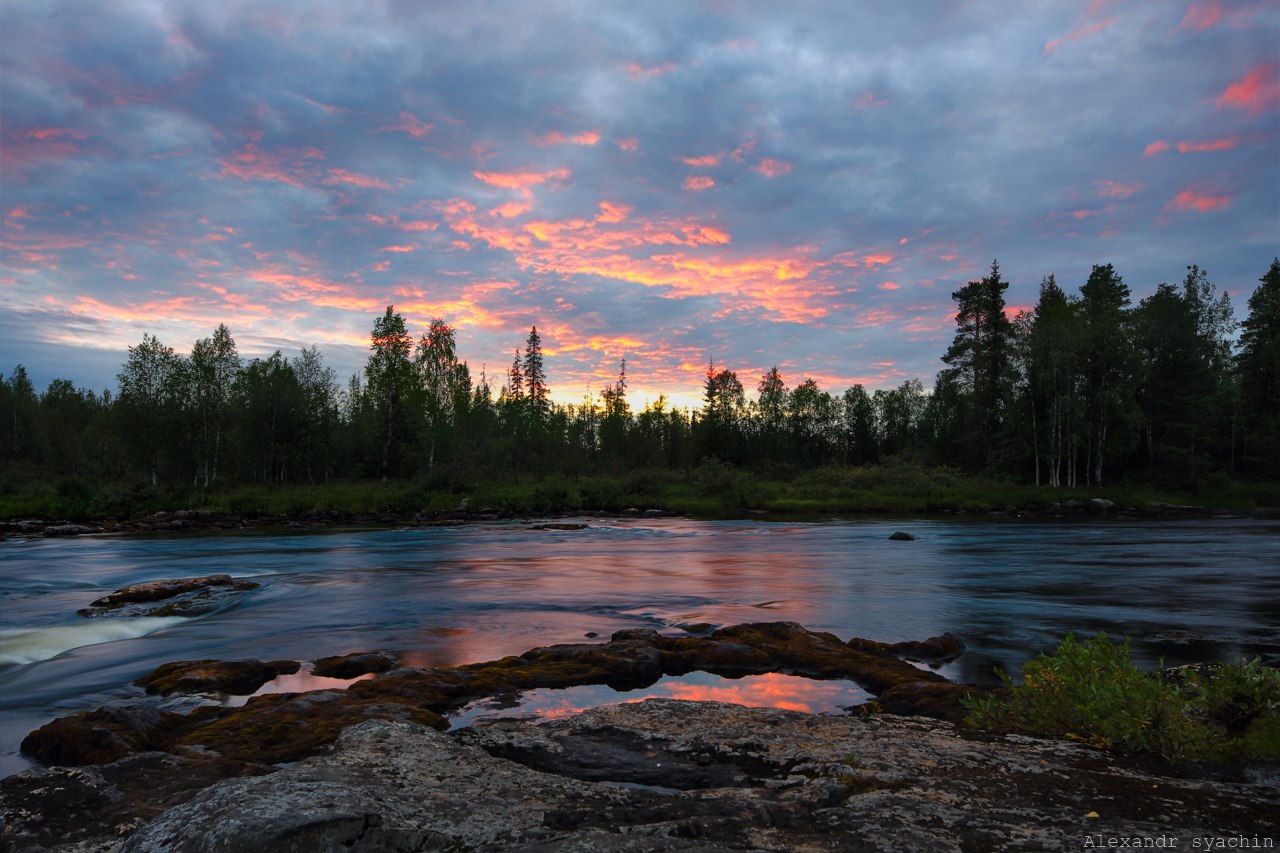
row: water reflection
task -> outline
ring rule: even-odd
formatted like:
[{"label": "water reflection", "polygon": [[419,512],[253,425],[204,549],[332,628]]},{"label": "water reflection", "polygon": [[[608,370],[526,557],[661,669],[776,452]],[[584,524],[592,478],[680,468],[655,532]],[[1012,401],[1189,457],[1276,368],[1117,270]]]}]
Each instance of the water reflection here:
[{"label": "water reflection", "polygon": [[557,689],[542,688],[526,691],[515,697],[487,698],[471,703],[449,717],[452,728],[463,728],[479,722],[500,719],[527,719],[548,720],[563,719],[587,709],[605,705],[638,702],[651,698],[664,698],[732,703],[755,707],[777,708],[819,714],[839,713],[870,700],[871,696],[854,682],[839,680],[823,681],[776,673],[730,679],[702,671],[698,671],[679,676],[665,676],[647,688],[619,691],[600,684]]},{"label": "water reflection", "polygon": [[241,707],[254,697],[270,694],[285,693],[298,693],[319,690],[329,690],[343,689],[359,681],[371,678],[375,675],[371,673],[347,679],[319,676],[315,675],[309,671],[301,671],[291,674],[282,674],[264,684],[250,695],[228,695],[223,698],[220,704],[230,707]]}]

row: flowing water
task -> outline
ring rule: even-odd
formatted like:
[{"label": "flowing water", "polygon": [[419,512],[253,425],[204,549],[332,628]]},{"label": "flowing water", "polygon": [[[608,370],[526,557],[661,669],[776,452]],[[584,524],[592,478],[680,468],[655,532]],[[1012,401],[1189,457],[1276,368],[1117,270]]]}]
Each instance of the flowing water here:
[{"label": "flowing water", "polygon": [[[913,640],[950,631],[964,639],[970,651],[941,671],[955,680],[992,684],[997,666],[1016,674],[1026,657],[1050,649],[1068,632],[1131,637],[1138,661],[1176,663],[1280,651],[1280,521],[1251,519],[1022,521],[846,520],[812,523],[591,519],[587,530],[538,530],[519,522],[407,529],[241,532],[10,540],[0,544],[0,776],[26,767],[16,750],[25,733],[58,715],[140,694],[129,682],[167,661],[203,658],[311,659],[354,651],[390,648],[411,665],[445,665],[493,659],[535,647],[643,626],[678,635],[681,624],[791,620],[813,629],[886,641]],[[142,581],[218,573],[261,583],[217,612],[194,618],[83,618],[75,612],[107,592]],[[789,690],[796,707],[837,707],[856,691],[817,699],[778,680],[737,686],[693,681],[655,686],[657,694],[741,699]],[[614,698],[585,695],[547,700],[578,707]],[[898,528],[917,535],[917,542],[888,541]]]}]

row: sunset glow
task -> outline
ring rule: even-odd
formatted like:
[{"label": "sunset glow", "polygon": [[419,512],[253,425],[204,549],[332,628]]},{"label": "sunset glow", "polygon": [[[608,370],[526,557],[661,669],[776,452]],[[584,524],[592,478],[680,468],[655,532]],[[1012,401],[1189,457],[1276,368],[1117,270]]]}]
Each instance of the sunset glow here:
[{"label": "sunset glow", "polygon": [[954,330],[953,292],[999,257],[1011,305],[1032,306],[1043,275],[1076,289],[1095,263],[1113,263],[1139,300],[1195,262],[1240,306],[1280,244],[1280,8],[1260,0],[1142,3],[1137,0],[1084,0],[1016,9],[997,3],[943,4],[927,28],[909,8],[870,8],[856,19],[811,8],[699,3],[665,7],[394,4],[362,8],[282,0],[266,15],[237,4],[66,4],[58,1],[0,7],[0,373],[22,361],[40,389],[59,376],[97,389],[112,387],[126,348],[151,332],[182,353],[224,321],[249,359],[317,344],[343,380],[364,368],[373,318],[394,304],[418,336],[435,316],[455,326],[460,357],[498,377],[533,324],[542,331],[553,398],[576,403],[608,384],[625,356],[633,401],[666,397],[696,406],[708,361],[738,372],[748,390],[775,363],[836,393],[855,382],[886,388],[916,376],[930,386]]}]

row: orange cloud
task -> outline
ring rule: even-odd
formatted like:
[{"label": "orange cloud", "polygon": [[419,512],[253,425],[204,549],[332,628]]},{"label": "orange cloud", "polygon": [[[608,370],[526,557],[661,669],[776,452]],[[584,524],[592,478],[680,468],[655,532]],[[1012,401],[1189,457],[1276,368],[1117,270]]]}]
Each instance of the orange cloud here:
[{"label": "orange cloud", "polygon": [[633,152],[638,150],[638,139],[634,137],[617,139],[616,143],[621,151]]},{"label": "orange cloud", "polygon": [[881,290],[891,291],[899,290],[900,286],[896,283],[892,281],[886,281],[877,286]]},{"label": "orange cloud", "polygon": [[1179,153],[1190,153],[1223,151],[1235,149],[1239,141],[1237,137],[1227,138],[1200,142],[1180,141],[1176,146]]},{"label": "orange cloud", "polygon": [[680,162],[692,167],[706,168],[713,167],[719,164],[721,156],[712,154],[695,157],[680,157]]},{"label": "orange cloud", "polygon": [[1180,30],[1203,31],[1209,29],[1220,21],[1224,15],[1220,0],[1212,0],[1212,2],[1202,4],[1192,3],[1188,8],[1178,28]]},{"label": "orange cloud", "polygon": [[1225,195],[1214,195],[1195,187],[1190,187],[1178,193],[1172,201],[1166,206],[1166,210],[1184,211],[1191,210],[1201,213],[1208,213],[1226,208],[1230,202],[1230,197]]},{"label": "orange cloud", "polygon": [[1229,106],[1243,110],[1250,115],[1257,115],[1280,104],[1280,79],[1276,65],[1266,64],[1255,66],[1240,80],[1229,85],[1216,102],[1218,107]]},{"label": "orange cloud", "polygon": [[540,147],[544,147],[567,144],[585,146],[593,146],[597,144],[602,136],[596,131],[588,131],[570,135],[566,135],[558,131],[554,131],[534,138],[534,144]]},{"label": "orange cloud", "polygon": [[632,209],[630,206],[603,201],[599,205],[601,212],[596,218],[596,222],[607,223],[616,223],[624,221]]},{"label": "orange cloud", "polygon": [[1043,54],[1048,55],[1056,51],[1061,45],[1079,40],[1096,36],[1116,21],[1115,15],[1101,20],[1084,23],[1072,30],[1066,37],[1051,39],[1044,45]]},{"label": "orange cloud", "polygon": [[682,184],[682,188],[687,190],[700,191],[708,189],[715,185],[715,181],[710,176],[690,176],[685,178]]},{"label": "orange cloud", "polygon": [[1162,140],[1149,143],[1145,148],[1142,157],[1147,157],[1157,155],[1170,149],[1170,144]]},{"label": "orange cloud", "polygon": [[505,218],[513,218],[528,212],[531,208],[530,204],[515,202],[508,202],[488,210],[490,216]]},{"label": "orange cloud", "polygon": [[780,175],[788,173],[792,170],[792,165],[787,162],[771,158],[763,158],[760,163],[752,169],[771,178]]},{"label": "orange cloud", "polygon": [[475,178],[489,185],[509,189],[513,189],[527,192],[531,187],[553,180],[566,180],[570,175],[570,171],[566,168],[559,168],[544,172],[483,172],[477,171],[472,173]]},{"label": "orange cloud", "polygon": [[380,249],[381,252],[396,253],[410,253],[414,251],[416,247],[404,245],[388,245]]}]

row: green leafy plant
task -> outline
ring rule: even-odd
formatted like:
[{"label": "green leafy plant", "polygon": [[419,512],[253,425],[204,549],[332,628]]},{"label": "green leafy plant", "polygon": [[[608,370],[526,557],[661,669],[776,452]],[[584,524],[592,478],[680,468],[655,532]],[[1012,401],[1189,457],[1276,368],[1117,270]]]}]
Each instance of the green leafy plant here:
[{"label": "green leafy plant", "polygon": [[1192,669],[1173,677],[1144,671],[1132,663],[1128,640],[1117,646],[1104,633],[1081,643],[1069,634],[1051,655],[1041,655],[1025,664],[1023,685],[1015,686],[1004,672],[1005,691],[966,699],[967,724],[977,728],[1078,740],[1103,749],[1154,756],[1172,763],[1226,760],[1245,757],[1280,758],[1280,672],[1256,661]]}]

